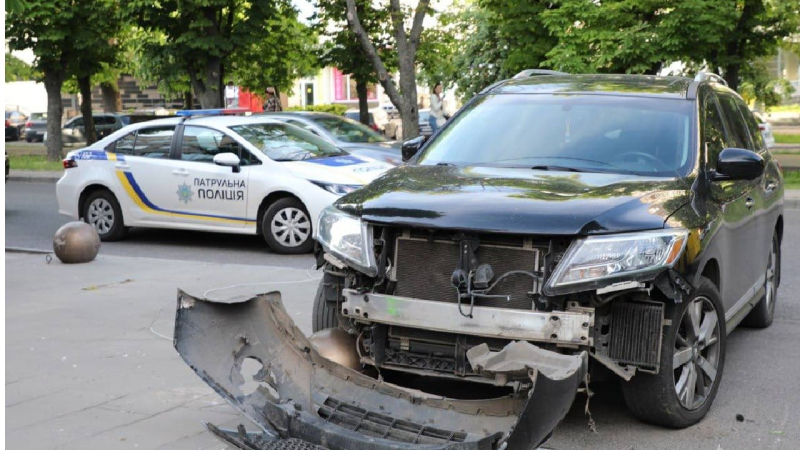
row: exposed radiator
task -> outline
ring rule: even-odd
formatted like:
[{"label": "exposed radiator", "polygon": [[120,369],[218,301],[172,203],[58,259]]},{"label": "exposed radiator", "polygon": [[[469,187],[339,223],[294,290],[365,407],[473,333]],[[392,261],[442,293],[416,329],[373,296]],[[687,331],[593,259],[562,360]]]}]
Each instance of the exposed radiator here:
[{"label": "exposed radiator", "polygon": [[659,303],[629,302],[614,302],[612,307],[609,348],[609,357],[622,365],[633,365],[643,369],[657,371],[660,363],[660,348],[662,339],[663,305]]},{"label": "exposed radiator", "polygon": [[[451,285],[451,276],[459,262],[459,244],[454,241],[429,240],[417,238],[399,237],[397,242],[395,262],[397,283],[395,295],[435,301],[457,303],[457,290]],[[534,247],[514,247],[482,244],[475,253],[479,264],[487,263],[491,265],[496,278],[509,271],[518,270],[534,272],[539,270],[541,250]],[[512,275],[502,280],[489,294],[509,295],[510,300],[499,298],[476,298],[475,305],[516,309],[532,309],[532,300],[527,294],[538,289],[531,277],[524,275]]]}]

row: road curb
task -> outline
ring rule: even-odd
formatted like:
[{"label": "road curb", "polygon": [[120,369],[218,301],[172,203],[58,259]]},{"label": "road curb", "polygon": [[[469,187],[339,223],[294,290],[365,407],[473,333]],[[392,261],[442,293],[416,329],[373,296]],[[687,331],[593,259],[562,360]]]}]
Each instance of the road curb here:
[{"label": "road curb", "polygon": [[43,174],[15,173],[12,171],[9,175],[8,181],[24,182],[57,183],[60,178],[61,178],[61,174],[51,174],[47,173]]}]

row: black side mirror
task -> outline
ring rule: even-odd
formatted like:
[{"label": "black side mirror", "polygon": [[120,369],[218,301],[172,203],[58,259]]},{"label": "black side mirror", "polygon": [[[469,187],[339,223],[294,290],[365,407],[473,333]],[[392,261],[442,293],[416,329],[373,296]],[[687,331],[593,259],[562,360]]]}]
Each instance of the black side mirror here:
[{"label": "black side mirror", "polygon": [[713,180],[753,180],[763,175],[765,163],[762,157],[752,151],[738,148],[726,148],[721,151],[717,159],[716,171],[713,176]]},{"label": "black side mirror", "polygon": [[423,136],[418,136],[418,137],[402,142],[401,150],[402,158],[403,162],[406,162],[418,153],[418,152],[427,139],[427,137]]}]

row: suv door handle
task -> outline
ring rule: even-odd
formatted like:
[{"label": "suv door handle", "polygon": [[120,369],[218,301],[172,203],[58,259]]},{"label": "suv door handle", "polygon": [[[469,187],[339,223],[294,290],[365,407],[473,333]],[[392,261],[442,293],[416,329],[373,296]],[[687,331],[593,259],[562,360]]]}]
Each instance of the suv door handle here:
[{"label": "suv door handle", "polygon": [[746,200],[745,205],[748,209],[752,209],[754,204],[754,201],[752,197],[748,197]]},{"label": "suv door handle", "polygon": [[130,168],[128,164],[122,163],[116,163],[115,166],[115,168],[119,169],[126,170]]},{"label": "suv door handle", "polygon": [[189,174],[189,173],[186,169],[180,168],[182,169],[176,169],[172,171],[173,174],[183,176],[188,176]]}]

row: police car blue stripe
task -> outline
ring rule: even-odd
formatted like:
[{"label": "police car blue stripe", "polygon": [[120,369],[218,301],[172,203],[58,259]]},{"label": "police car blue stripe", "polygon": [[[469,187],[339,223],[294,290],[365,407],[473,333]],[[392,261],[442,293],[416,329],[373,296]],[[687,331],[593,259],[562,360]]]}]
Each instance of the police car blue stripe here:
[{"label": "police car blue stripe", "polygon": [[334,167],[346,166],[364,163],[365,161],[353,156],[342,156],[340,157],[332,157],[316,159],[309,160],[305,161],[307,162],[324,165]]}]

